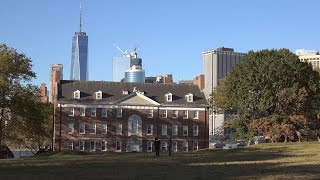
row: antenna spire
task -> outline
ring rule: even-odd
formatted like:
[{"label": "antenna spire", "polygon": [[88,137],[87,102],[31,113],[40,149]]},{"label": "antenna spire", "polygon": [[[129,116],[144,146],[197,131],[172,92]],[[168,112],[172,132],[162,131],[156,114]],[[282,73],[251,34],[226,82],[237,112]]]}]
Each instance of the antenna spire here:
[{"label": "antenna spire", "polygon": [[82,0],[80,3],[80,32],[82,32]]}]

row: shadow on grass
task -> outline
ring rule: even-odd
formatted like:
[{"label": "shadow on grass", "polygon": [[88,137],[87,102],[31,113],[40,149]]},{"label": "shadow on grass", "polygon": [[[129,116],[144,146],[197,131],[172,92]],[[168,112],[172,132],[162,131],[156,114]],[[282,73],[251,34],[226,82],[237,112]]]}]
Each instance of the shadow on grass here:
[{"label": "shadow on grass", "polygon": [[113,153],[109,152],[105,153],[90,153],[78,154],[78,152],[63,152],[56,154],[55,153],[31,158],[27,158],[19,160],[12,160],[0,161],[0,179],[67,179],[137,179],[204,179],[231,179],[274,178],[280,179],[289,178],[307,178],[307,179],[320,177],[318,162],[312,162],[315,164],[288,164],[286,159],[292,160],[298,156],[291,152],[286,147],[280,148],[262,149],[258,147],[251,147],[249,148],[222,150],[205,150],[196,152],[184,153],[175,153],[170,158],[166,153],[161,153],[160,157],[155,157],[153,153]]}]

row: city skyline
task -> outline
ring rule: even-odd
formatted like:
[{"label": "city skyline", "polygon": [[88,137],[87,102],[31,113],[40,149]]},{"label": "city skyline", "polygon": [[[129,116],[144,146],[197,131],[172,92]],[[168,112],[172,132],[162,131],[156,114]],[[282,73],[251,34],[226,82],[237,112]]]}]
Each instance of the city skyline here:
[{"label": "city skyline", "polygon": [[[288,48],[293,52],[299,48],[320,50],[317,43],[320,39],[317,22],[317,8],[320,3],[314,0],[300,1],[291,1],[287,0],[281,1],[256,2],[252,0],[239,2],[235,1],[222,2],[205,0],[194,2],[165,1],[159,2],[149,2],[144,0],[136,2],[123,0],[102,2],[92,1],[83,1],[83,13],[84,31],[90,34],[90,52],[89,56],[90,62],[89,68],[90,80],[112,80],[112,57],[122,55],[112,46],[115,42],[122,48],[130,51],[136,46],[144,62],[144,67],[147,76],[152,76],[164,74],[171,74],[175,77],[174,81],[191,79],[202,72],[202,62],[201,53],[205,51],[223,46],[233,48],[239,52],[271,48]],[[79,27],[79,10],[80,0],[62,1],[33,1],[23,2],[16,0],[4,0],[0,9],[0,15],[4,17],[0,31],[0,43],[4,43],[31,58],[34,65],[33,69],[37,74],[37,79],[32,82],[39,85],[43,82],[49,84],[50,64],[63,64],[65,77],[69,77],[70,73],[71,43],[70,37]],[[49,41],[43,41],[46,37]],[[307,24],[312,26],[308,28]]]}]

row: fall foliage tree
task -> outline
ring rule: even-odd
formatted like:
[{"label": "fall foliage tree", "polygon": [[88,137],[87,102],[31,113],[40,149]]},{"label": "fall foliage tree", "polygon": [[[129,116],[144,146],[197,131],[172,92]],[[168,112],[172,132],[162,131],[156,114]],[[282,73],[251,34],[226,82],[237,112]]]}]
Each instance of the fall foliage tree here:
[{"label": "fall foliage tree", "polygon": [[[271,134],[275,141],[283,139],[283,141],[293,139],[292,131],[297,130],[297,126],[290,122],[290,117],[296,115],[304,118],[298,118],[300,124],[309,124],[318,121],[317,118],[319,103],[319,74],[312,70],[311,65],[300,61],[297,56],[286,49],[263,50],[255,52],[251,51],[243,58],[243,62],[232,69],[227,78],[227,81],[222,83],[224,92],[216,92],[213,94],[223,94],[223,98],[214,96],[214,101],[216,101],[218,106],[225,107],[229,106],[239,114],[239,120],[241,123],[235,123],[237,128],[237,134],[246,134],[250,133]],[[224,98],[226,103],[218,103]],[[224,105],[228,103],[228,106]]]}]

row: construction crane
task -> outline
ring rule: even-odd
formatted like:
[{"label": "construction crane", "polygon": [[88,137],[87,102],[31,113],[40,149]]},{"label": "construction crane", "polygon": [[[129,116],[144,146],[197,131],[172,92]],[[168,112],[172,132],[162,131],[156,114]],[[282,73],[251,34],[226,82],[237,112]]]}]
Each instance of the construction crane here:
[{"label": "construction crane", "polygon": [[131,57],[130,54],[127,53],[127,50],[125,51],[122,50],[119,46],[114,43],[113,45],[122,53],[124,57],[130,58]]}]

